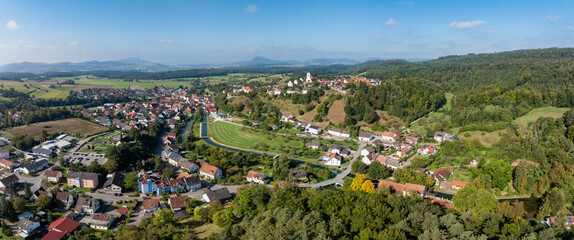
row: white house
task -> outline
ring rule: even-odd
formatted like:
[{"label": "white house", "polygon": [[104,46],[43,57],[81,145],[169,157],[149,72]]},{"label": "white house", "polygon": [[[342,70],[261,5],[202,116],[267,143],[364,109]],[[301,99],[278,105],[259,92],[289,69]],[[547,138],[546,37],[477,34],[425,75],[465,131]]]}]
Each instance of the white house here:
[{"label": "white house", "polygon": [[364,132],[360,132],[358,138],[359,141],[367,142],[371,140],[372,138],[372,134],[370,133]]},{"label": "white house", "polygon": [[375,153],[375,150],[371,147],[367,147],[365,148],[361,151],[361,155],[366,156],[370,154]]},{"label": "white house", "polygon": [[114,220],[114,217],[110,215],[106,214],[105,214],[98,213],[94,214],[91,222],[90,223],[90,227],[95,229],[104,230],[108,230]]},{"label": "white house", "polygon": [[321,132],[322,131],[320,127],[311,125],[311,126],[308,127],[307,132],[313,135],[319,135]]},{"label": "white house", "polygon": [[23,218],[19,220],[17,224],[18,229],[19,229],[27,235],[28,235],[33,232],[39,227],[40,227],[40,223],[32,218]]},{"label": "white house", "polygon": [[264,180],[268,177],[265,174],[253,171],[249,171],[246,178],[248,182],[252,182],[260,184],[264,184]]},{"label": "white house", "polygon": [[223,174],[221,170],[217,167],[208,163],[205,163],[200,169],[200,175],[211,179],[215,179],[222,178],[223,176]]},{"label": "white house", "polygon": [[324,159],[324,164],[328,166],[341,166],[342,162],[342,158],[341,156],[337,154],[331,153],[332,154],[328,154]]}]

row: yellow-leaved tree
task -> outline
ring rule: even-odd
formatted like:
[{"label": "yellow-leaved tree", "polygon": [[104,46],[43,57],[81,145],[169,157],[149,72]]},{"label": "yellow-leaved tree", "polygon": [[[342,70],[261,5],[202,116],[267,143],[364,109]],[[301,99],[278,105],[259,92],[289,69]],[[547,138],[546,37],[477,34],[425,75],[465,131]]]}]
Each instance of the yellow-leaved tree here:
[{"label": "yellow-leaved tree", "polygon": [[356,175],[352,182],[351,186],[351,190],[358,190],[362,188],[362,186],[366,179],[366,176],[363,174],[359,174],[357,175]]},{"label": "yellow-leaved tree", "polygon": [[362,190],[367,193],[372,193],[370,192],[374,191],[374,185],[372,181],[371,180],[367,180],[362,184],[361,189]]}]

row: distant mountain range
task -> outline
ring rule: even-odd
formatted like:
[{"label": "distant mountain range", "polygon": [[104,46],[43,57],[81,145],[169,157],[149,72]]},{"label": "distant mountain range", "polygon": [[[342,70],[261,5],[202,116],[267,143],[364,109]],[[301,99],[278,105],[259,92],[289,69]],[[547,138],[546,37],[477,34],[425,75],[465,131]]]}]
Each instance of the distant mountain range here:
[{"label": "distant mountain range", "polygon": [[[13,63],[0,66],[0,72],[28,72],[32,73],[55,72],[86,71],[133,71],[152,72],[180,70],[195,68],[247,68],[260,67],[283,66],[291,67],[314,66],[325,66],[337,64],[350,65],[360,64],[363,61],[359,61],[345,58],[325,59],[313,59],[305,61],[297,61],[293,60],[285,61],[275,60],[259,56],[250,60],[221,64],[205,64],[183,65],[168,65],[156,63],[138,58],[129,58],[113,61],[91,61],[75,63],[68,62],[54,63],[53,64],[37,62],[29,62]],[[405,60],[414,62],[425,61],[428,59],[406,59]],[[370,60],[384,60],[380,58],[371,58]]]}]

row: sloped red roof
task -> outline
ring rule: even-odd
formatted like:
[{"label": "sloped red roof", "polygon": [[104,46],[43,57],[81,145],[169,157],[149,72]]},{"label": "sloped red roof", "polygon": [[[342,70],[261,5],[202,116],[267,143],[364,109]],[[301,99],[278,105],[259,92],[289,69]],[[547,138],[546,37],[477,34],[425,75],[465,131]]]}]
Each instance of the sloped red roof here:
[{"label": "sloped red roof", "polygon": [[66,233],[70,233],[74,231],[80,224],[80,223],[74,220],[67,218],[59,218],[50,224],[48,228],[50,230],[54,230]]},{"label": "sloped red roof", "polygon": [[55,231],[50,231],[41,239],[44,240],[59,240],[64,238],[66,234],[67,233]]}]

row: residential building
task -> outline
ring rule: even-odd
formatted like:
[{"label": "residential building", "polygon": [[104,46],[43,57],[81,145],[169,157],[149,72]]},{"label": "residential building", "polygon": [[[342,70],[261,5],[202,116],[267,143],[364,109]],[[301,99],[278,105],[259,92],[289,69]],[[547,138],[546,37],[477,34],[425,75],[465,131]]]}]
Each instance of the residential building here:
[{"label": "residential building", "polygon": [[12,169],[16,168],[21,164],[17,162],[13,162],[6,159],[1,159],[0,162],[0,166],[1,166],[8,169]]},{"label": "residential building", "polygon": [[32,233],[39,227],[40,227],[40,222],[37,221],[32,218],[22,218],[17,222],[17,226],[19,230],[20,230],[27,235],[28,235]]},{"label": "residential building", "polygon": [[453,185],[451,182],[443,181],[441,181],[439,185],[440,188],[448,190],[451,190]]},{"label": "residential building", "polygon": [[94,214],[90,223],[90,227],[95,229],[104,230],[108,230],[112,224],[114,220],[114,217],[111,215],[99,213],[95,213],[97,214]]},{"label": "residential building", "polygon": [[112,176],[109,176],[103,186],[104,191],[108,193],[121,193],[123,189],[124,183],[124,179],[125,175],[121,173],[117,172],[113,172],[115,173],[109,174]]},{"label": "residential building", "polygon": [[376,154],[373,153],[371,154],[366,155],[360,160],[367,165],[369,165],[373,162],[377,160],[377,157],[380,155]]},{"label": "residential building", "polygon": [[451,167],[439,167],[433,174],[433,176],[437,182],[443,181],[447,181],[454,169]]},{"label": "residential building", "polygon": [[99,209],[100,205],[100,201],[96,199],[84,197],[79,197],[77,201],[76,206],[74,210],[79,213],[83,213],[92,214],[96,212]]},{"label": "residential building", "polygon": [[57,192],[56,197],[56,201],[55,199],[56,205],[55,203],[57,209],[66,210],[70,209],[74,202],[74,198],[73,195],[68,192]]},{"label": "residential building", "polygon": [[370,133],[364,132],[360,132],[358,138],[359,141],[367,142],[371,140],[372,138],[372,134]]},{"label": "residential building", "polygon": [[177,166],[178,166],[182,169],[184,169],[190,172],[196,172],[199,170],[199,166],[195,163],[190,161],[187,159],[183,158],[178,161]]},{"label": "residential building", "polygon": [[61,179],[62,178],[62,174],[60,171],[56,171],[51,169],[49,169],[44,172],[44,175],[50,183],[51,182],[58,183]]},{"label": "residential building", "polygon": [[172,210],[173,211],[175,212],[186,208],[185,201],[189,198],[186,196],[182,196],[172,195],[168,200],[168,202]]},{"label": "residential building", "polygon": [[143,202],[143,208],[145,212],[154,212],[161,209],[160,199],[153,199],[146,197],[144,197]]},{"label": "residential building", "polygon": [[371,154],[375,153],[375,150],[371,147],[367,147],[365,148],[361,151],[361,155],[365,156]]},{"label": "residential building", "polygon": [[397,153],[395,154],[401,158],[407,157],[408,156],[413,152],[412,149],[408,148],[401,148],[401,150],[397,151]]},{"label": "residential building", "polygon": [[82,172],[75,172],[68,170],[67,177],[67,184],[71,186],[80,187],[92,188],[93,189],[97,187],[99,183],[98,180],[98,176],[96,173]]},{"label": "residential building", "polygon": [[295,170],[291,173],[293,178],[293,179],[303,181],[307,180],[307,174],[305,170],[301,169],[296,169],[298,170]]},{"label": "residential building", "polygon": [[30,201],[34,201],[40,197],[41,196],[47,196],[51,198],[52,198],[52,194],[48,191],[47,191],[42,187],[41,187],[34,192],[33,193],[30,198]]},{"label": "residential building", "polygon": [[11,175],[10,175],[1,179],[0,180],[0,188],[2,188],[6,189],[10,186],[19,182],[19,178],[14,174],[13,174]]},{"label": "residential building", "polygon": [[8,148],[4,148],[0,149],[0,159],[5,158],[9,158],[10,156],[10,149]]},{"label": "residential building", "polygon": [[215,179],[222,178],[223,176],[223,174],[221,170],[217,167],[211,164],[207,163],[205,164],[203,164],[200,169],[200,176],[206,177],[211,179]]},{"label": "residential building", "polygon": [[48,161],[45,159],[41,159],[31,164],[18,168],[17,171],[27,174],[35,173],[42,170],[47,167],[48,167]]},{"label": "residential building", "polygon": [[389,158],[387,158],[384,163],[384,165],[394,170],[398,169],[403,167],[402,163],[395,159]]},{"label": "residential building", "polygon": [[310,141],[307,143],[307,147],[311,148],[312,149],[318,149],[321,145],[321,143],[317,141]]},{"label": "residential building", "polygon": [[422,155],[432,155],[436,153],[436,147],[432,145],[423,145],[417,152],[421,154]]},{"label": "residential building", "polygon": [[209,189],[205,189],[202,197],[202,201],[207,203],[218,200],[222,202],[231,198],[232,196],[229,192],[227,188],[222,188],[213,191]]},{"label": "residential building", "polygon": [[381,140],[383,141],[392,143],[398,141],[400,137],[401,136],[394,132],[390,132],[386,131],[382,133]]},{"label": "residential building", "polygon": [[328,166],[340,166],[342,163],[342,158],[339,154],[335,153],[333,153],[325,152],[323,155],[323,163]]},{"label": "residential building", "polygon": [[[61,239],[65,236],[70,234],[80,226],[80,223],[76,221],[69,218],[61,217],[53,222],[49,225],[48,229],[50,232],[41,240]],[[55,237],[60,236],[59,239]]]},{"label": "residential building", "polygon": [[246,178],[248,182],[252,182],[260,184],[264,184],[264,180],[268,177],[265,174],[253,171],[249,171]]},{"label": "residential building", "polygon": [[309,129],[306,129],[306,132],[311,134],[314,135],[319,135],[321,132],[322,131],[320,127],[312,125],[307,128]]},{"label": "residential building", "polygon": [[465,187],[468,183],[468,182],[456,180],[452,180],[452,188],[456,189],[457,190],[458,190]]},{"label": "residential building", "polygon": [[407,183],[403,184],[397,183],[381,180],[379,180],[378,188],[380,188],[384,186],[388,187],[391,191],[397,194],[405,196],[409,195],[412,193],[414,193],[424,198],[427,193],[427,189],[425,186],[416,184]]},{"label": "residential building", "polygon": [[[558,219],[558,216],[548,216],[544,217],[544,223],[551,227],[551,226],[556,224],[558,220],[559,223],[560,221],[560,219]],[[565,215],[564,218],[565,218],[563,221],[567,229],[571,229],[571,228],[574,224],[574,215]]]}]

